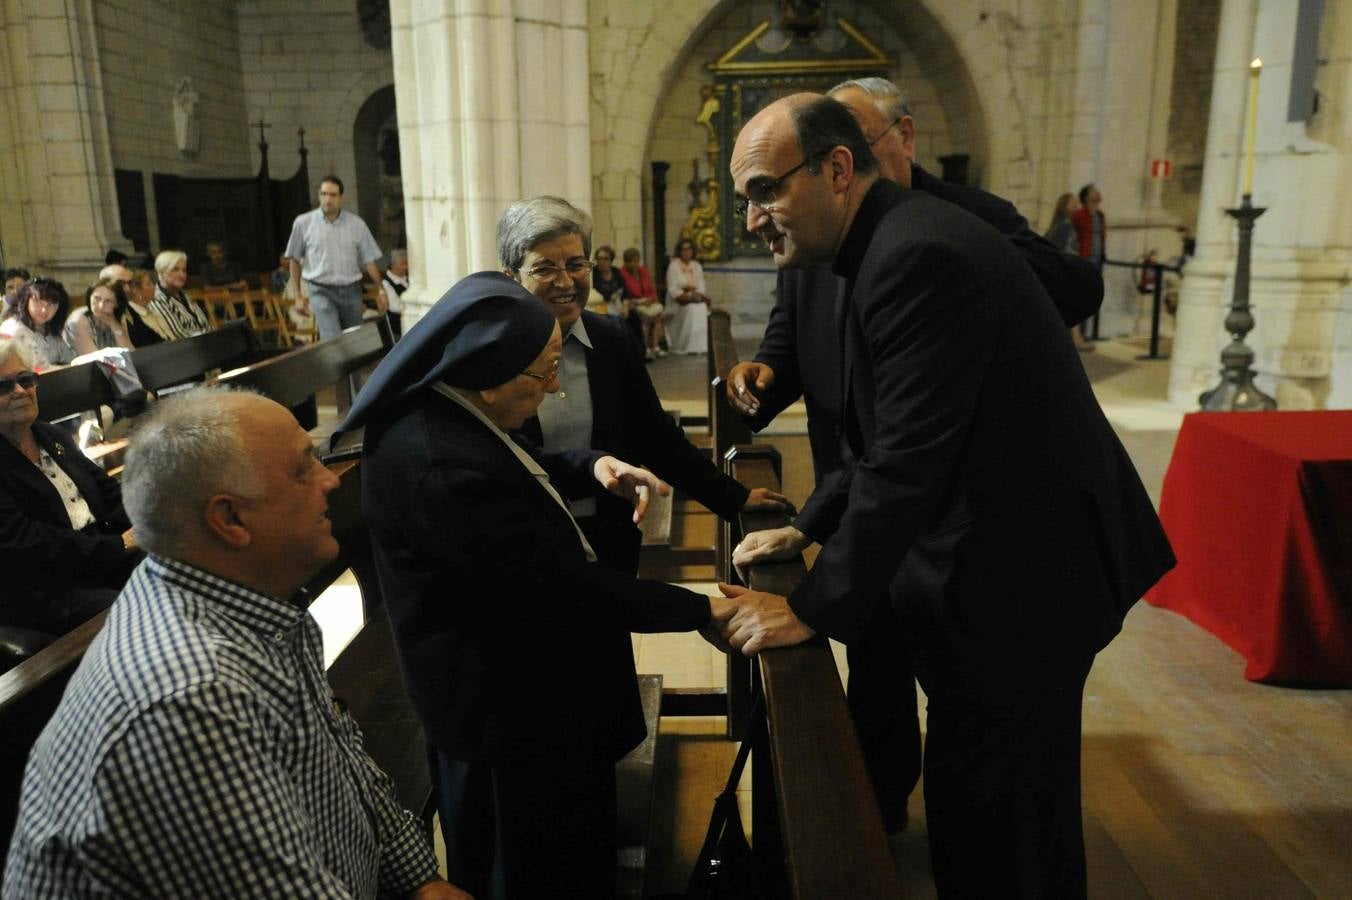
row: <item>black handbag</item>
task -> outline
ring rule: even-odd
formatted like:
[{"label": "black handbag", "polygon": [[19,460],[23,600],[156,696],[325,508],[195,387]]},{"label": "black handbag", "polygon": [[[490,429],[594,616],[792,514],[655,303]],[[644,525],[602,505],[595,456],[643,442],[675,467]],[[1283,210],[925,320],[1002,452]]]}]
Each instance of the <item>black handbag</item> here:
[{"label": "black handbag", "polygon": [[758,740],[765,728],[762,696],[757,693],[737,755],[724,790],[715,800],[709,827],[685,893],[686,900],[754,900],[768,896],[764,880],[758,870],[751,846],[747,840],[738,808],[736,793],[752,744]]}]

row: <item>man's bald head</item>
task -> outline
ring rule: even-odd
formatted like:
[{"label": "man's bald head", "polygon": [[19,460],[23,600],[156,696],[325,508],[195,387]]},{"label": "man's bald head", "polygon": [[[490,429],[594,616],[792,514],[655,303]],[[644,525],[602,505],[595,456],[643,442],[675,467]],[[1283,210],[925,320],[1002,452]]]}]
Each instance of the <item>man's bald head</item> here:
[{"label": "man's bald head", "polygon": [[878,172],[878,163],[868,147],[858,124],[845,107],[830,98],[813,94],[795,94],[773,102],[751,118],[736,139],[730,167],[740,206],[745,197],[746,228],[764,240],[781,268],[811,265],[832,259],[857,206]]}]

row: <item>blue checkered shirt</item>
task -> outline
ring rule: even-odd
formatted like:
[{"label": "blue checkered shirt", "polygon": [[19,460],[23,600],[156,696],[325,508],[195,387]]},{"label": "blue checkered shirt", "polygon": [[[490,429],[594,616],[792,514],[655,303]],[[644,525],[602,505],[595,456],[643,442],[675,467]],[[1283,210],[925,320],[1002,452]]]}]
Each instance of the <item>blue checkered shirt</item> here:
[{"label": "blue checkered shirt", "polygon": [[308,612],[180,563],[150,557],[132,576],[69,684],[61,703],[30,754],[3,887],[4,900],[55,897],[361,897],[406,895],[437,875],[435,860],[417,820],[397,803],[389,780],[363,750],[357,725],[334,702],[323,671],[320,632]]}]

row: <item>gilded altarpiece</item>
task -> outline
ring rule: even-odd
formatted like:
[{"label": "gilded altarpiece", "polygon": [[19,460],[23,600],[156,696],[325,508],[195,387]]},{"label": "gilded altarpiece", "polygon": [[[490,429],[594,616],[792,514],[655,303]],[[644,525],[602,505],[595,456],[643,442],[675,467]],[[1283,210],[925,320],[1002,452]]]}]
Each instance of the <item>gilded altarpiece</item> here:
[{"label": "gilded altarpiece", "polygon": [[844,18],[821,15],[814,20],[785,22],[763,21],[708,67],[714,81],[701,90],[702,106],[696,121],[708,130],[707,153],[710,172],[681,232],[681,238],[693,240],[700,260],[711,261],[746,255],[766,255],[764,243],[748,232],[733,210],[734,193],[729,167],[731,149],[744,123],[772,101],[796,92],[823,92],[843,80],[871,75],[887,76],[894,62]]}]

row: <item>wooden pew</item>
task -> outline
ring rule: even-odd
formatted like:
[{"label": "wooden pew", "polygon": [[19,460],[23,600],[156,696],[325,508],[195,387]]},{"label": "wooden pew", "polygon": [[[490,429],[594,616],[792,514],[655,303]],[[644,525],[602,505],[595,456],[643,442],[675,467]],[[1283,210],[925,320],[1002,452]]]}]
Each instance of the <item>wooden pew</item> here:
[{"label": "wooden pew", "polygon": [[51,422],[103,406],[111,406],[115,399],[110,382],[96,363],[85,363],[51,370],[39,374],[38,390],[39,420],[46,422]]},{"label": "wooden pew", "polygon": [[131,358],[143,385],[149,390],[157,393],[167,388],[201,380],[206,373],[214,370],[253,362],[260,356],[258,344],[246,321],[238,320],[224,325],[220,329],[185,339],[157,344],[132,350]]},{"label": "wooden pew", "polygon": [[[829,645],[823,640],[763,652],[756,657],[758,678],[764,694],[768,733],[753,746],[752,789],[754,851],[763,871],[782,874],[783,894],[804,900],[821,897],[900,898],[901,888],[888,845],[882,820]],[[750,487],[781,488],[775,458],[762,447],[736,447],[729,455],[731,473]],[[747,577],[753,590],[790,595],[807,572],[801,556],[794,560],[751,567]],[[740,514],[743,532],[783,526],[790,521],[783,513],[752,512]]]},{"label": "wooden pew", "polygon": [[304,345],[245,367],[221,373],[213,382],[253,388],[293,410],[304,428],[312,430],[318,425],[313,396],[321,389],[345,380],[355,396],[357,386],[351,383],[353,376],[380,360],[394,344],[393,336],[387,318],[381,317],[349,330],[330,340]]},{"label": "wooden pew", "polygon": [[[144,387],[152,392],[202,379],[207,372],[227,366],[254,361],[260,354],[259,344],[243,319],[215,331],[177,341],[167,342],[136,349],[131,352],[131,359]],[[110,383],[95,362],[46,371],[39,376],[39,418],[49,422],[114,403],[115,397]]]},{"label": "wooden pew", "polygon": [[[768,732],[752,749],[758,763],[752,766],[754,850],[763,870],[781,877],[775,892],[798,898],[835,897],[890,898],[902,895],[882,823],[831,651],[825,640],[802,646],[765,651],[752,663],[739,655],[729,656],[726,697],[713,692],[705,698],[664,693],[663,714],[676,714],[685,705],[701,711],[716,703],[726,703],[730,736],[744,731],[756,683],[764,692]],[[738,360],[729,315],[716,309],[709,314],[710,424],[716,456],[724,471],[748,486],[782,490],[779,455],[771,445],[751,445],[751,430],[726,399],[726,379]],[[732,549],[743,534],[790,524],[785,513],[742,512],[736,523],[722,523],[716,538],[716,569],[720,580],[741,583],[731,563]],[[788,596],[807,572],[801,556],[792,561],[755,566],[747,573],[750,588]]]}]

